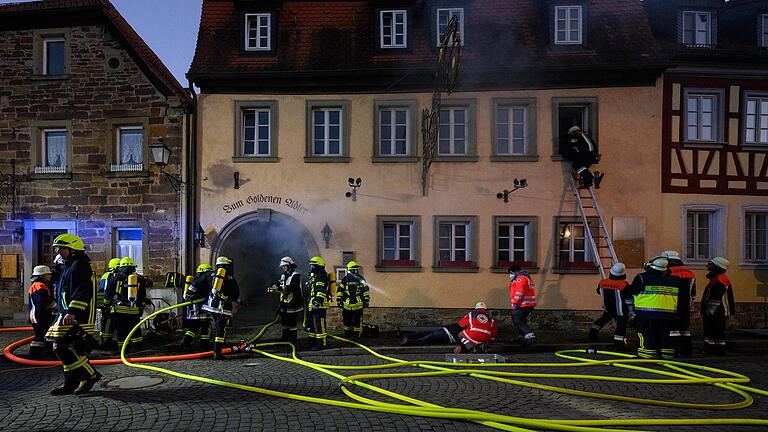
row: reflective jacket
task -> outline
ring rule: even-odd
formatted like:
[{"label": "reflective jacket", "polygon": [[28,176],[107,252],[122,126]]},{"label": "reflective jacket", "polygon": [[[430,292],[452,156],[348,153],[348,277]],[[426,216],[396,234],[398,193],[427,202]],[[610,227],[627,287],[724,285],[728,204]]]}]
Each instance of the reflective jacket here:
[{"label": "reflective jacket", "polygon": [[476,309],[467,313],[464,317],[459,320],[459,325],[464,328],[459,334],[462,343],[469,349],[475,346],[493,341],[497,334],[497,327],[495,322],[488,310],[482,309]]},{"label": "reflective jacket", "polygon": [[341,281],[337,293],[337,304],[345,310],[357,310],[367,308],[370,300],[369,289],[366,281],[361,275],[350,272],[348,272]]},{"label": "reflective jacket", "polygon": [[668,274],[652,270],[638,274],[634,279],[629,289],[634,299],[634,306],[637,316],[652,319],[672,319],[676,317],[678,304],[678,298],[679,292],[684,283],[682,279],[672,276]]},{"label": "reflective jacket", "polygon": [[52,319],[52,310],[55,308],[56,304],[52,294],[52,287],[39,276],[31,285],[28,290],[29,296],[28,317],[30,324],[38,324],[50,326]]},{"label": "reflective jacket", "polygon": [[301,286],[301,276],[294,268],[282,273],[277,289],[280,293],[281,311],[288,313],[295,313],[303,311],[304,307]]},{"label": "reflective jacket", "polygon": [[308,290],[307,307],[309,311],[317,309],[328,309],[329,298],[330,280],[328,274],[324,271],[316,273],[311,273],[307,285]]},{"label": "reflective jacket", "polygon": [[569,139],[570,149],[570,154],[568,155],[572,159],[588,157],[595,163],[597,159],[597,148],[592,139],[587,134],[582,131],[577,131],[571,135]]},{"label": "reflective jacket", "polygon": [[196,290],[201,288],[208,291],[208,297],[201,309],[206,312],[215,313],[232,316],[233,312],[233,304],[239,301],[239,286],[235,278],[228,274],[225,277],[220,291],[213,290],[213,283],[216,276],[216,272],[207,272],[205,277],[200,278],[208,283],[198,285],[198,280],[194,281],[190,286],[189,290],[192,290],[194,285]]},{"label": "reflective jacket", "polygon": [[669,269],[672,276],[679,277],[684,281],[684,285],[679,293],[678,310],[681,311],[685,310],[689,311],[693,310],[696,297],[696,279],[695,274],[683,266],[681,261],[677,260],[670,260]]},{"label": "reflective jacket", "polygon": [[58,316],[56,321],[47,332],[46,337],[54,339],[62,337],[73,327],[70,325],[64,325],[60,322],[66,314],[73,314],[79,326],[89,333],[94,334],[96,283],[96,276],[92,270],[89,257],[84,252],[73,252],[66,260],[59,282],[59,290],[57,294]]},{"label": "reflective jacket", "polygon": [[186,314],[186,318],[194,320],[203,319],[210,319],[210,315],[206,312],[202,310],[203,304],[207,301],[210,287],[209,288],[211,270],[197,273],[194,280],[184,294],[183,298],[185,302],[188,301],[192,301],[191,305],[187,306]]},{"label": "reflective jacket", "polygon": [[706,313],[707,309],[711,309],[713,313],[721,313],[727,316],[735,315],[735,303],[731,283],[728,277],[724,274],[716,274],[710,273],[706,275],[709,281],[703,293],[701,308],[702,314]]},{"label": "reflective jacket", "polygon": [[616,279],[606,278],[608,279],[603,279],[599,282],[597,290],[602,299],[602,306],[605,311],[614,313],[618,316],[622,316],[627,315],[628,311],[627,300],[628,295],[624,289],[630,285],[625,279]]},{"label": "reflective jacket", "polygon": [[142,276],[137,274],[137,282],[138,284],[136,298],[132,299],[129,297],[128,274],[120,272],[115,274],[108,288],[105,292],[105,301],[107,298],[107,294],[111,295],[112,301],[112,312],[120,314],[141,315],[145,306],[149,303],[146,297],[146,279]]},{"label": "reflective jacket", "polygon": [[523,272],[516,274],[515,278],[510,282],[510,291],[511,309],[515,309],[527,307],[534,307],[537,305],[536,300],[535,288],[533,283],[529,276],[526,273]]},{"label": "reflective jacket", "polygon": [[112,301],[112,297],[107,298],[106,291],[112,281],[115,277],[115,270],[113,269],[104,273],[100,279],[98,288],[97,292],[96,303],[97,307],[107,308],[111,307]]}]

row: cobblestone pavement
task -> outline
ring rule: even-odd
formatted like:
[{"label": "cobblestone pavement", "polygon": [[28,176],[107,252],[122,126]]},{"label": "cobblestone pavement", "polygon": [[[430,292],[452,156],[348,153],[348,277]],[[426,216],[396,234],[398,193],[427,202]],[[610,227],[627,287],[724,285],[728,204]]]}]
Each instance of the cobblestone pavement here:
[{"label": "cobblestone pavement", "polygon": [[[90,395],[54,397],[48,391],[61,382],[61,367],[28,369],[2,358],[0,362],[0,431],[54,430],[58,431],[135,430],[169,431],[174,430],[206,431],[229,430],[429,431],[470,431],[493,430],[470,422],[414,417],[334,407],[273,397],[201,383],[119,365],[98,367],[104,378]],[[755,396],[755,403],[746,409],[728,411],[685,410],[578,397],[468,377],[422,377],[376,380],[372,384],[432,403],[532,418],[610,419],[665,418],[768,418],[768,397]],[[226,361],[195,360],[154,364],[171,370],[302,395],[348,401],[339,388],[337,379],[303,367],[251,354],[242,354]],[[740,401],[739,395],[712,386],[688,385],[623,384],[601,381],[538,379],[525,380],[590,391],[678,401],[720,403]],[[697,358],[694,362],[742,373],[750,377],[752,386],[768,390],[768,352],[759,352],[748,355],[730,355],[724,358]],[[122,390],[110,387],[110,380],[138,375],[160,376],[164,382],[150,387]],[[323,356],[302,354],[304,360],[335,364],[368,364],[380,362],[368,355]],[[764,431],[765,427],[709,426],[678,426],[634,429],[708,432],[712,431]],[[511,354],[511,362],[564,362],[548,353]],[[639,372],[607,366],[579,369],[586,373],[601,375],[636,376]],[[433,353],[422,356],[403,354],[398,358],[443,360],[445,356]],[[356,394],[390,402],[386,397],[355,387]],[[0,334],[0,346],[4,347],[22,334]],[[575,368],[546,368],[546,372],[575,373]],[[545,369],[529,367],[515,371],[541,371]],[[397,371],[424,371],[416,368],[404,368]],[[339,371],[343,376],[363,372]],[[379,371],[391,373],[394,369]]]}]

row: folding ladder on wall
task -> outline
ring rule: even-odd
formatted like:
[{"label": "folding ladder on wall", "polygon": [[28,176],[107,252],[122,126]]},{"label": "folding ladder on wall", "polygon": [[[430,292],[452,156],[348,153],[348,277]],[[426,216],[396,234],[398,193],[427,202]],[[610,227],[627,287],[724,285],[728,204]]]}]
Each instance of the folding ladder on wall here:
[{"label": "folding ladder on wall", "polygon": [[[592,187],[580,189],[578,186],[574,177],[570,175],[570,183],[576,199],[585,229],[585,236],[589,244],[602,278],[606,278],[610,269],[618,260],[610,235],[600,211],[595,193]],[[590,222],[597,222],[597,232],[594,233]]]}]

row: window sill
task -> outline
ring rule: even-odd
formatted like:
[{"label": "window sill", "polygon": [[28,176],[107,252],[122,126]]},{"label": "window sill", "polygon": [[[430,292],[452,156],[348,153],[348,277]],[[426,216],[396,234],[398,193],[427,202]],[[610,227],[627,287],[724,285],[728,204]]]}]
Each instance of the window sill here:
[{"label": "window sill", "polygon": [[768,269],[768,261],[764,262],[741,262],[739,263],[739,267],[745,269]]},{"label": "window sill", "polygon": [[279,158],[275,156],[234,156],[232,159],[233,163],[274,163],[279,162]]},{"label": "window sill", "polygon": [[304,163],[349,163],[351,159],[347,156],[304,156]]},{"label": "window sill", "polygon": [[682,143],[683,147],[688,148],[721,148],[727,144],[723,142],[716,142],[694,141],[683,141]]},{"label": "window sill", "polygon": [[65,80],[69,79],[69,74],[63,74],[59,75],[32,75],[31,77],[32,81],[46,81]]},{"label": "window sill", "polygon": [[141,171],[108,171],[105,173],[105,177],[110,178],[134,178],[143,177],[145,178],[150,176],[149,171],[145,170]]},{"label": "window sill", "polygon": [[[508,273],[508,267],[490,267],[489,269],[491,273]],[[533,274],[534,274],[538,273],[540,268],[534,264],[535,265],[532,267],[522,267],[522,271],[523,270],[528,273]]]},{"label": "window sill", "polygon": [[553,268],[552,271],[555,274],[599,274],[599,269],[595,267],[594,269],[588,268]]},{"label": "window sill", "polygon": [[562,155],[558,154],[554,154],[551,156],[551,160],[554,161],[564,161],[568,160]]},{"label": "window sill", "polygon": [[376,155],[371,158],[373,163],[414,163],[419,161],[419,158],[415,156],[384,156]]},{"label": "window sill", "polygon": [[64,179],[72,179],[73,177],[72,172],[66,172],[64,173],[37,174],[33,173],[29,174],[29,178],[32,180],[41,180]]},{"label": "window sill", "polygon": [[377,272],[421,272],[423,267],[417,266],[388,266],[376,265],[375,268]]},{"label": "window sill", "polygon": [[476,155],[456,156],[441,155],[437,156],[437,155],[433,158],[433,162],[476,162],[480,159]]},{"label": "window sill", "polygon": [[467,267],[447,267],[433,266],[432,268],[433,272],[440,273],[444,272],[445,273],[475,273],[479,272],[479,268],[477,266]]},{"label": "window sill", "polygon": [[768,143],[750,143],[748,144],[745,143],[741,144],[741,150],[748,151],[759,151],[763,152],[768,151]]},{"label": "window sill", "polygon": [[540,159],[538,155],[494,155],[489,158],[493,162],[536,162]]}]

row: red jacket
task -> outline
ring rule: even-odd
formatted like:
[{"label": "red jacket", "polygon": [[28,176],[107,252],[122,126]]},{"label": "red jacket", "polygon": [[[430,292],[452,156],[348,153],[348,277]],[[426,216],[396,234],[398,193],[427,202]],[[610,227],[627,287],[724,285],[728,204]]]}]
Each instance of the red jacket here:
[{"label": "red jacket", "polygon": [[497,334],[497,329],[495,321],[487,310],[483,309],[476,309],[467,313],[464,317],[459,320],[459,325],[465,329],[459,335],[463,342],[465,340],[474,345],[478,345],[490,342],[494,340]]},{"label": "red jacket", "polygon": [[537,305],[536,300],[535,288],[531,279],[526,274],[517,274],[514,279],[510,283],[510,292],[511,308],[516,309],[526,307],[534,307]]}]

